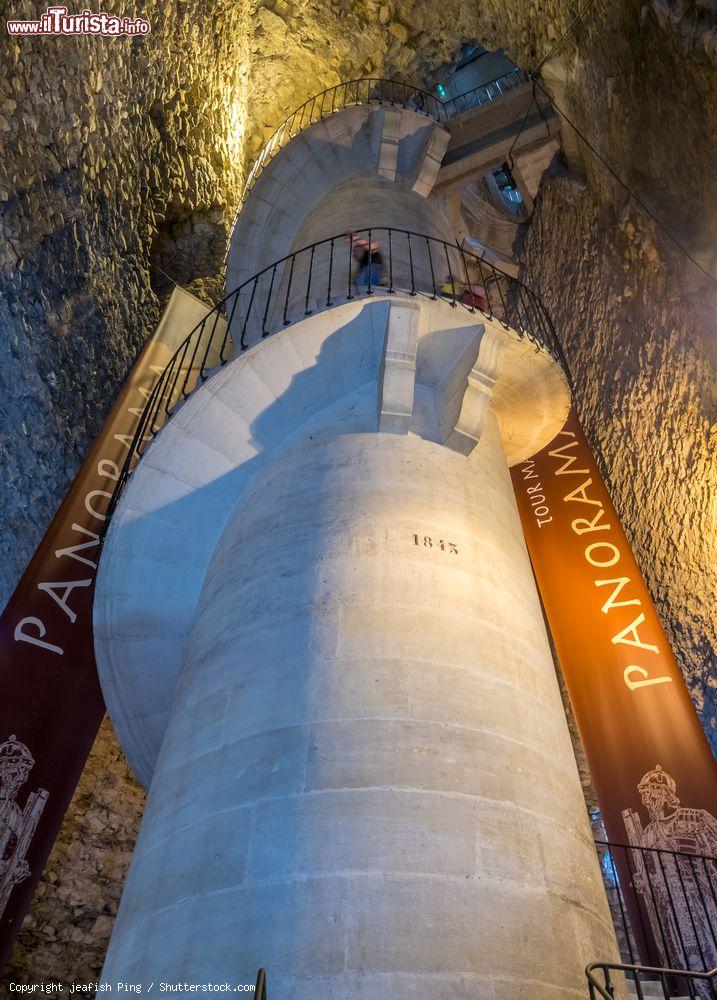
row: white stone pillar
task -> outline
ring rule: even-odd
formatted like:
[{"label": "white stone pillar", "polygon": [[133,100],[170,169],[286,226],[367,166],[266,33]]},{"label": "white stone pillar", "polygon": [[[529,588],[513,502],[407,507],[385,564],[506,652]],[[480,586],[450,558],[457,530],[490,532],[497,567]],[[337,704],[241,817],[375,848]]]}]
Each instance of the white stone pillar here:
[{"label": "white stone pillar", "polygon": [[[108,982],[250,983],[260,965],[268,969],[270,1000],[337,1000],[345,998],[540,1000],[583,996],[586,962],[613,954],[614,940],[555,674],[495,416],[486,410],[479,444],[467,456],[407,430],[400,401],[376,392],[375,382],[338,401],[297,432],[259,469],[228,521],[208,569],[103,977]],[[388,433],[377,433],[381,406],[395,416]],[[405,377],[393,377],[391,393],[405,394]],[[408,347],[402,364],[414,364]]]}]

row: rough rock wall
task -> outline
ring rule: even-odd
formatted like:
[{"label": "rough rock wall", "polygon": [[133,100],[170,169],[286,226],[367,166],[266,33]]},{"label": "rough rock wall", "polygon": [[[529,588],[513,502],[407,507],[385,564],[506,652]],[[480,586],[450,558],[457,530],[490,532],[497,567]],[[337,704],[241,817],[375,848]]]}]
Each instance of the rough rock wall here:
[{"label": "rough rock wall", "polygon": [[639,200],[635,199],[567,124],[563,125],[564,149],[580,176],[545,177],[522,255],[524,277],[543,298],[564,341],[573,373],[578,413],[596,451],[622,521],[713,748],[717,754],[717,536],[714,502],[717,472],[717,176],[712,166],[717,156],[717,5],[714,1],[652,0],[645,4],[610,5],[581,27],[544,71],[557,103]]},{"label": "rough rock wall", "polygon": [[[157,321],[159,296],[168,289],[165,274],[212,300],[219,294],[225,236],[239,198],[241,177],[270,131],[304,99],[342,80],[368,74],[398,76],[421,83],[469,41],[504,47],[523,65],[532,66],[568,26],[572,12],[567,0],[524,3],[489,0],[477,10],[466,0],[448,0],[440,8],[423,0],[384,3],[370,0],[226,0],[157,0],[122,7],[126,14],[140,12],[152,22],[152,35],[137,39],[3,37],[0,67],[0,353],[0,457],[5,474],[0,489],[0,605],[6,600],[96,432],[136,351]],[[696,246],[715,245],[717,174],[710,168],[717,150],[717,18],[706,0],[694,11],[677,0],[652,0],[652,8],[631,2],[595,16],[573,34],[548,69],[558,73],[569,110],[609,150],[618,167],[655,201]],[[619,193],[591,159],[586,163],[590,185],[605,200],[615,202]],[[36,4],[28,0],[10,5],[14,17],[34,16]]]},{"label": "rough rock wall", "polygon": [[[717,231],[717,175],[710,165],[717,153],[717,2],[713,0],[651,0],[647,3],[608,5],[583,25],[545,68],[545,77],[563,109],[634,191],[708,269],[717,274],[715,242]],[[616,212],[625,205],[625,192],[595,156],[579,142],[581,166],[595,197]],[[704,282],[704,275],[692,267],[683,278],[694,286]],[[576,144],[571,128],[563,129],[570,149]],[[656,247],[644,246],[648,259],[656,260]]]},{"label": "rough rock wall", "polygon": [[[152,258],[177,228],[223,216],[236,196],[244,162],[239,126],[244,112],[246,63],[246,5],[228,5],[221,30],[213,18],[198,18],[202,5],[167,2],[154,4],[151,19],[162,24],[161,33],[138,39],[1,37],[0,74],[0,321],[3,330],[0,345],[0,461],[4,473],[0,490],[0,606],[4,604],[97,431],[133,358],[158,319],[158,305],[152,286]],[[204,239],[195,239],[193,267],[179,267],[175,279],[186,282],[216,275],[221,258]],[[12,16],[32,18],[38,10],[35,2],[13,3]],[[140,11],[128,3],[123,12],[131,16]]]},{"label": "rough rock wall", "polygon": [[[158,321],[160,301],[174,280],[212,302],[222,293],[222,258],[247,165],[273,128],[304,100],[330,85],[370,73],[418,78],[476,34],[468,0],[451,0],[444,21],[427,2],[384,5],[362,0],[264,0],[155,0],[122,4],[122,13],[149,19],[153,33],[137,39],[0,37],[0,276],[0,460],[4,473],[0,487],[0,607],[5,603],[100,426],[133,357]],[[33,18],[38,11],[34,0],[6,4],[14,18]]]},{"label": "rough rock wall", "polygon": [[686,267],[646,218],[628,205],[621,215],[601,207],[584,183],[569,175],[545,178],[523,250],[523,272],[544,301],[562,338],[575,380],[578,412],[597,452],[614,501],[712,744],[717,752],[717,529],[714,506],[717,489],[717,412],[715,388],[717,286],[692,291],[681,282]]},{"label": "rough rock wall", "polygon": [[131,859],[144,800],[144,792],[132,776],[109,723],[106,719],[100,730],[90,758],[74,796],[35,897],[31,911],[24,922],[20,942],[12,957],[4,990],[0,983],[0,995],[10,995],[9,982],[37,983],[50,981],[68,984],[96,981],[118,907],[121,889]]},{"label": "rough rock wall", "polygon": [[[566,30],[575,10],[568,0],[448,0],[439,6],[424,0],[150,0],[121,7],[151,20],[152,35],[138,40],[0,38],[0,458],[4,474],[0,486],[0,605],[6,598],[72,478],[136,350],[155,323],[169,276],[212,300],[221,288],[221,253],[246,169],[271,130],[306,98],[342,80],[372,73],[420,82],[469,42],[504,48],[523,66],[532,66]],[[708,478],[704,419],[716,421],[694,387],[705,378],[705,337],[712,329],[700,309],[700,295],[678,295],[676,289],[697,284],[646,227],[622,215],[624,195],[598,164],[567,143],[589,180],[589,192],[562,178],[546,186],[525,253],[532,277],[555,312],[585,389],[580,413],[610,468],[611,487],[696,698],[708,698],[707,666],[715,634],[706,628],[705,494]],[[566,109],[699,254],[714,241],[717,125],[715,4],[675,0],[630,1],[595,9],[545,69]],[[8,971],[11,978],[35,982],[45,977],[91,979],[98,974],[141,809],[142,792],[132,783],[107,724],[100,735]],[[34,16],[36,3],[10,3],[13,16]],[[666,420],[671,447],[660,439],[658,418]],[[569,268],[588,284],[576,296]],[[654,469],[638,457],[656,447]],[[587,330],[589,318],[601,332],[594,345]]]}]

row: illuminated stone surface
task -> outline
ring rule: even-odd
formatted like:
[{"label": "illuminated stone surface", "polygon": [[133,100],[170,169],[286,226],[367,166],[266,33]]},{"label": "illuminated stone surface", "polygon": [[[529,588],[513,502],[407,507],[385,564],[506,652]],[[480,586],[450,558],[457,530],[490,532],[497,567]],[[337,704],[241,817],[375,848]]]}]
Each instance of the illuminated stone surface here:
[{"label": "illuminated stone surface", "polygon": [[[575,15],[566,0],[527,5],[505,0],[482,3],[372,5],[281,3],[258,7],[216,3],[210,20],[206,2],[163,6],[150,1],[141,10],[152,22],[151,45],[102,40],[54,42],[4,39],[9,58],[0,61],[1,202],[0,324],[3,480],[2,593],[7,596],[83,457],[142,337],[154,328],[162,276],[147,269],[150,257],[179,280],[215,298],[223,286],[219,268],[239,189],[239,177],[273,127],[304,99],[325,86],[366,73],[420,77],[469,38],[504,47],[525,67],[547,52]],[[588,189],[567,181],[538,202],[530,260],[530,283],[541,289],[567,339],[579,374],[578,404],[587,429],[608,460],[613,495],[706,726],[714,726],[714,592],[715,538],[708,502],[715,489],[711,348],[717,304],[637,210],[621,216],[625,197],[587,156]],[[644,6],[617,5],[606,18],[591,19],[562,47],[559,65],[567,82],[565,106],[614,164],[673,225],[694,252],[714,244],[716,97],[714,3],[680,7],[653,0]],[[16,978],[93,978],[99,969],[142,800],[106,726],[76,796],[9,970]],[[613,99],[608,105],[606,79],[613,82]],[[92,866],[94,892],[86,889]]]},{"label": "illuminated stone surface", "polygon": [[[335,308],[299,323],[236,359],[188,400],[142,461],[113,521],[98,580],[95,613],[97,649],[109,709],[133,761],[139,736],[149,731],[160,690],[172,705],[151,779],[147,808],[103,973],[103,981],[251,981],[259,964],[271,968],[271,993],[279,1000],[346,996],[369,997],[379,981],[396,1000],[447,989],[461,975],[460,997],[490,988],[543,998],[575,996],[591,955],[612,956],[615,941],[495,413],[472,402],[473,379],[493,377],[502,389],[501,427],[511,442],[525,437],[514,422],[542,428],[541,446],[561,427],[569,400],[564,383],[553,381],[554,398],[539,389],[555,365],[535,353],[509,351],[513,335],[430,298],[395,297]],[[174,612],[185,551],[150,539],[166,516],[201,538],[207,521],[223,531],[211,545],[198,601]],[[142,648],[184,625],[187,635],[178,681],[164,675],[172,657]],[[174,475],[192,484],[177,501],[157,506],[163,483]],[[127,731],[123,720],[132,701],[145,710]],[[128,626],[138,646],[135,667],[125,639]],[[145,615],[125,602],[142,591]]]},{"label": "illuminated stone surface", "polygon": [[[472,386],[483,377],[493,382],[493,409],[499,421],[510,465],[521,460],[552,438],[566,418],[569,395],[559,367],[546,355],[497,325],[475,321],[483,318],[424,295],[412,298],[395,293],[344,304],[287,328],[231,362],[188,400],[153,443],[131,481],[108,534],[95,595],[94,626],[98,662],[107,704],[128,758],[145,785],[150,784],[209,561],[231,513],[255,477],[287,439],[348,394],[373,385],[377,419],[384,430],[409,430],[468,455],[480,438],[490,397]],[[401,340],[413,336],[414,369],[395,369],[393,358],[403,356]]]}]

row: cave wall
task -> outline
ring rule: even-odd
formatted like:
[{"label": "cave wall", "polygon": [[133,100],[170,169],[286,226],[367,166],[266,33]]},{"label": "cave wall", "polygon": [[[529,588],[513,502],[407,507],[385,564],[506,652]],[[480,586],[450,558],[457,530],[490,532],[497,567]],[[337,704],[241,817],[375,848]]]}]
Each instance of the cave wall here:
[{"label": "cave wall", "polygon": [[581,179],[564,174],[545,178],[521,254],[523,276],[542,297],[562,338],[576,388],[576,403],[581,422],[587,430],[620,517],[713,748],[717,752],[717,531],[714,506],[717,493],[717,408],[715,404],[715,346],[717,327],[717,295],[710,285],[691,291],[693,265],[684,262],[648,218],[628,202],[620,214],[601,205]]},{"label": "cave wall", "polygon": [[67,988],[54,996],[69,996],[69,984],[97,981],[132,854],[145,799],[144,791],[134,778],[119,746],[110,723],[105,718],[43,875],[6,972],[6,981],[0,984],[0,995],[18,996],[9,992],[10,981],[32,984],[46,981],[63,982]]},{"label": "cave wall", "polygon": [[[141,40],[0,38],[0,457],[4,474],[0,482],[0,605],[8,596],[91,442],[139,346],[152,330],[171,277],[211,301],[222,287],[221,256],[244,177],[267,134],[306,98],[337,82],[370,74],[430,82],[465,42],[503,48],[528,68],[563,34],[575,12],[568,0],[448,0],[439,6],[424,0],[241,0],[151,0],[121,7],[150,19],[153,33]],[[714,732],[714,560],[715,529],[708,524],[709,490],[715,479],[708,439],[717,430],[710,364],[716,308],[701,276],[626,198],[624,191],[566,132],[570,172],[545,179],[521,255],[527,279],[543,296],[565,341],[578,386],[580,416],[600,455],[620,513],[708,731]],[[715,238],[717,123],[717,20],[714,1],[653,0],[627,3],[595,8],[545,68],[557,100],[708,267]],[[7,972],[12,980],[91,979],[99,972],[144,798],[126,768],[109,725],[104,724]],[[12,16],[33,16],[35,4],[12,3]]]},{"label": "cave wall", "polygon": [[717,173],[711,166],[717,155],[717,3],[653,0],[649,3],[610,6],[588,22],[544,69],[556,101],[595,150],[589,149],[564,122],[563,143],[570,169],[545,177],[521,253],[522,277],[542,296],[565,346],[576,387],[576,405],[713,750],[717,754],[717,444]]},{"label": "cave wall", "polygon": [[[239,131],[245,92],[246,9],[227,6],[223,32],[213,18],[199,19],[191,4],[141,4],[141,12],[162,27],[146,39],[114,39],[94,37],[0,38],[0,325],[0,461],[4,472],[0,486],[0,606],[4,605],[96,433],[132,360],[157,323],[159,311],[150,269],[153,246],[172,226],[216,210],[225,214],[229,200],[235,201],[244,162]],[[179,276],[200,281],[216,274],[222,255],[206,261],[201,244],[196,247],[197,271]],[[13,3],[12,16],[33,18],[36,3]],[[133,17],[140,9],[128,4],[123,11]]]}]

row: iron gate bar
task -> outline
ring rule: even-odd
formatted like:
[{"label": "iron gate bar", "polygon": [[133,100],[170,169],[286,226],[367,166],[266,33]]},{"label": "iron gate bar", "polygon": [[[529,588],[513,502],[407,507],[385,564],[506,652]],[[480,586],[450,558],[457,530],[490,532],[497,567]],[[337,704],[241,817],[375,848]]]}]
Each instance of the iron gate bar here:
[{"label": "iron gate bar", "polygon": [[[635,962],[634,943],[639,946],[641,938],[646,944],[653,940],[666,964],[683,967],[701,967],[695,971],[702,971],[717,958],[717,857],[691,852],[596,840],[602,870],[605,875],[605,858],[609,859],[612,886],[617,894],[617,912],[613,902],[613,915],[618,931],[622,931],[630,961]],[[628,888],[634,895],[634,908],[626,895]]]}]

